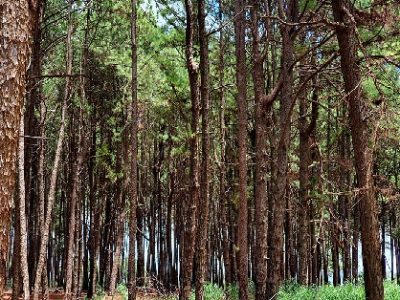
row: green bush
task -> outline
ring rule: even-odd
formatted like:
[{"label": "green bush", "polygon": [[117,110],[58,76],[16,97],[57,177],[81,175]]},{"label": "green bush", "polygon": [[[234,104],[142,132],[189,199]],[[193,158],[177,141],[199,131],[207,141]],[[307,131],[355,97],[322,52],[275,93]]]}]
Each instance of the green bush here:
[{"label": "green bush", "polygon": [[[308,287],[300,286],[295,283],[285,283],[278,295],[278,300],[361,300],[365,299],[365,293],[363,285],[356,285],[348,284],[338,287],[334,287],[330,285],[326,285],[318,287]],[[388,281],[384,283],[385,291],[385,299],[390,300],[400,299],[400,286],[393,282]]]},{"label": "green bush", "polygon": [[[209,282],[204,285],[204,299],[207,300],[224,300],[225,298],[225,294],[223,289],[216,284],[210,283]],[[195,294],[193,291],[190,298],[190,300],[195,300]]]},{"label": "green bush", "polygon": [[116,289],[116,293],[122,296],[124,300],[125,299],[128,299],[128,290],[126,285],[124,284],[118,284],[117,288]]}]

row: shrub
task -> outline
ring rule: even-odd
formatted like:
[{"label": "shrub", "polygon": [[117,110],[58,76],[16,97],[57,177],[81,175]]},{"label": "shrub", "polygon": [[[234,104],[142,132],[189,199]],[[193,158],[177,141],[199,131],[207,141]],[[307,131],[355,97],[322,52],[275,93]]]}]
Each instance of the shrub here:
[{"label": "shrub", "polygon": [[[207,282],[204,286],[204,299],[207,300],[221,300],[225,299],[225,294],[223,289],[216,284],[211,283]],[[195,294],[193,291],[190,298],[190,300],[195,300]]]},{"label": "shrub", "polygon": [[[348,284],[338,287],[334,287],[330,285],[326,285],[318,287],[308,287],[300,286],[295,283],[285,283],[279,293],[278,298],[280,300],[361,300],[365,299],[365,293],[363,285],[358,285]],[[385,289],[385,299],[390,300],[400,299],[400,286],[393,282],[388,281],[384,283]]]}]

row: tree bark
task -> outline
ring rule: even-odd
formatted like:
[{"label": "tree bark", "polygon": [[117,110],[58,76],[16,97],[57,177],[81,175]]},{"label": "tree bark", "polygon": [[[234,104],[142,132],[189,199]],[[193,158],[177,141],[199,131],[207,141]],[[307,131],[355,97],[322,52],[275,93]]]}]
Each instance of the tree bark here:
[{"label": "tree bark", "polygon": [[12,197],[14,191],[17,153],[21,114],[24,101],[26,84],[26,73],[28,65],[28,60],[30,48],[30,13],[27,1],[19,0],[14,1],[0,0],[0,59],[1,63],[0,74],[0,176],[0,298],[4,291],[6,283],[7,257],[8,250]]},{"label": "tree bark", "polygon": [[356,25],[352,14],[353,8],[348,0],[331,1],[335,21],[340,23],[336,28],[336,33],[339,44],[339,49],[341,57],[341,67],[343,75],[347,102],[349,106],[349,114],[351,131],[358,188],[360,189],[359,197],[360,201],[360,218],[364,272],[364,276],[366,295],[366,299],[373,300],[382,300],[384,296],[381,261],[381,255],[379,237],[379,224],[377,216],[377,205],[372,174],[372,151],[369,145],[371,133],[369,133],[368,122],[363,115],[363,111],[367,105],[362,95],[360,66],[357,63],[357,50],[358,46],[356,29]]},{"label": "tree bark", "polygon": [[137,224],[136,213],[138,193],[138,115],[138,108],[137,85],[138,85],[137,78],[138,74],[137,73],[137,0],[131,0],[131,59],[132,73],[131,92],[132,96],[131,109],[132,110],[131,121],[132,126],[131,131],[130,167],[130,186],[129,190],[130,202],[129,225],[129,247],[128,270],[128,300],[136,300],[136,260],[135,256],[136,252],[136,238]]},{"label": "tree bark", "polygon": [[[291,30],[289,26],[282,24],[281,27],[282,43],[282,66],[281,77],[283,80],[280,102],[279,121],[280,130],[277,136],[277,149],[275,165],[276,171],[274,187],[272,218],[272,226],[269,231],[270,234],[268,275],[267,280],[267,300],[276,297],[282,281],[283,249],[283,233],[285,202],[287,181],[288,153],[289,141],[291,126],[291,117],[293,97],[293,81],[291,69],[293,62],[293,42],[291,34]],[[285,11],[282,0],[278,1],[280,17],[291,21],[295,21],[293,15],[296,10],[294,9],[295,1],[290,1]]]},{"label": "tree bark", "polygon": [[246,65],[245,32],[246,28],[245,13],[245,5],[243,0],[237,0],[235,7],[235,12],[238,17],[234,20],[235,34],[236,77],[237,93],[236,97],[238,112],[238,126],[237,130],[238,154],[239,191],[239,205],[238,214],[237,237],[239,278],[239,300],[248,300],[248,210],[247,187],[247,92]]},{"label": "tree bark", "polygon": [[181,300],[188,300],[191,292],[191,283],[193,267],[193,260],[195,243],[194,238],[196,234],[196,219],[199,202],[199,168],[198,157],[199,153],[198,138],[199,102],[199,93],[198,66],[194,59],[194,52],[193,45],[194,41],[195,19],[195,15],[193,11],[193,5],[191,0],[185,0],[186,21],[186,43],[185,47],[186,61],[189,76],[191,104],[191,113],[192,117],[191,124],[190,153],[190,195],[185,200],[185,205],[184,214],[185,218],[183,244],[183,249],[181,263],[181,288],[179,298]]},{"label": "tree bark", "polygon": [[266,142],[267,138],[266,133],[266,112],[263,105],[264,87],[263,65],[264,61],[263,57],[260,52],[260,45],[259,22],[258,11],[259,7],[256,1],[252,1],[251,17],[252,47],[252,76],[254,84],[255,112],[255,157],[254,192],[254,203],[255,247],[254,251],[255,271],[256,300],[261,300],[265,299],[267,267],[267,206],[266,179]]},{"label": "tree bark", "polygon": [[204,279],[208,264],[207,253],[208,255],[208,238],[209,216],[209,154],[210,144],[209,121],[209,107],[210,103],[209,94],[209,65],[208,42],[208,38],[206,30],[206,7],[205,0],[198,0],[198,26],[199,34],[200,56],[200,78],[201,82],[200,89],[201,106],[202,128],[202,154],[201,158],[200,195],[201,204],[199,207],[199,212],[197,224],[197,249],[196,253],[198,254],[196,259],[197,265],[196,286],[196,290],[195,294],[196,300],[204,300]]},{"label": "tree bark", "polygon": [[28,268],[28,258],[27,253],[28,249],[27,238],[27,224],[26,219],[25,196],[25,183],[24,168],[25,164],[24,160],[25,156],[25,152],[24,121],[23,116],[24,114],[22,109],[20,125],[19,138],[18,161],[18,166],[19,198],[19,210],[20,248],[20,261],[21,265],[20,269],[22,274],[23,298],[24,300],[28,300],[30,297],[29,275]]}]

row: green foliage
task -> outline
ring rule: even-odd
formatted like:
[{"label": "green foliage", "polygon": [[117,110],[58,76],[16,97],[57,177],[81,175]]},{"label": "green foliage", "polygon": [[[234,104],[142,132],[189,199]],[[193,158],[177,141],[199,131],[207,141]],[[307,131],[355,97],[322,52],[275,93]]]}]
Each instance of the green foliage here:
[{"label": "green foliage", "polygon": [[[204,299],[207,300],[221,300],[225,299],[225,293],[223,289],[216,284],[210,283],[206,283],[204,286]],[[195,293],[193,292],[190,297],[190,300],[195,300]]]},{"label": "green foliage", "polygon": [[[319,287],[308,287],[300,286],[295,283],[285,283],[280,292],[278,298],[280,300],[360,300],[365,299],[365,294],[363,285],[355,285],[349,284],[338,287],[334,287],[330,285],[327,285]],[[393,282],[388,282],[384,283],[385,291],[385,299],[389,300],[400,299],[400,286]]]},{"label": "green foliage", "polygon": [[116,289],[117,294],[123,297],[123,299],[128,299],[128,290],[126,285],[124,284],[119,284]]}]

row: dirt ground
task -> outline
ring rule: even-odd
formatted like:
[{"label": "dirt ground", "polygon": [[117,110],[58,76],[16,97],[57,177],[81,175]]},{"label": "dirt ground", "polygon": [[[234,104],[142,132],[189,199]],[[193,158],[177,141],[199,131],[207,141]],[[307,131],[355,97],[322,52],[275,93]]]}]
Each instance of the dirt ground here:
[{"label": "dirt ground", "polygon": [[[138,291],[137,298],[139,300],[146,300],[167,299],[171,299],[171,297],[169,297],[161,296],[156,293]],[[48,300],[62,300],[64,296],[65,295],[61,292],[63,291],[59,291],[55,290],[57,291],[50,291]],[[123,296],[119,295],[115,295],[113,296],[105,296],[101,299],[108,300],[124,300]],[[12,298],[12,291],[7,291],[6,294],[1,297],[2,300],[11,300]],[[83,294],[81,298],[77,298],[80,299],[85,299],[85,295]],[[98,299],[100,298],[95,298]]]}]

